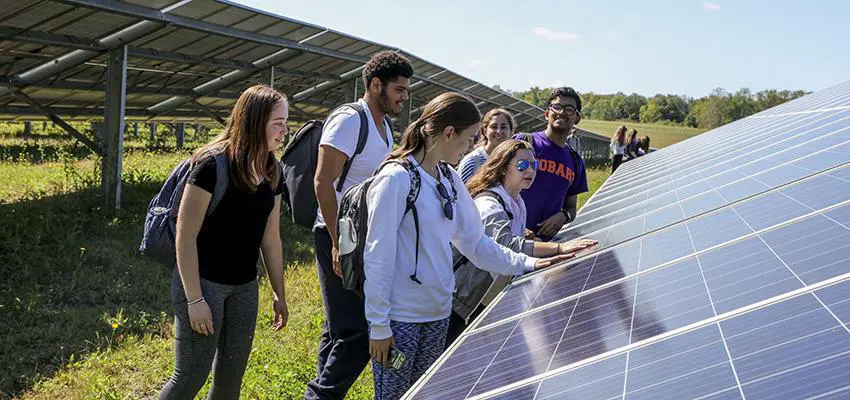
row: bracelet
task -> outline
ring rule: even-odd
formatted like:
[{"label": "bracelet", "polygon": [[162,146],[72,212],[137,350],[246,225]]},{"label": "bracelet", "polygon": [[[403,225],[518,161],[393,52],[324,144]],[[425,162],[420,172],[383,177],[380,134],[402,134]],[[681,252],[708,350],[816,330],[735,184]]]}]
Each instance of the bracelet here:
[{"label": "bracelet", "polygon": [[205,300],[203,296],[200,297],[194,300],[187,302],[187,305],[191,305],[203,302],[205,302]]}]

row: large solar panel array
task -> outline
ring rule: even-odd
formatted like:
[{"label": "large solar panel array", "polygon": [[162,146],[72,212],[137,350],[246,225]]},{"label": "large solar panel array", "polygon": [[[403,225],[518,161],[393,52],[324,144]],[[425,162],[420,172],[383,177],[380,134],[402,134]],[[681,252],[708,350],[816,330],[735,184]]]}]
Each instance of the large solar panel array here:
[{"label": "large solar panel array", "polygon": [[[298,121],[326,116],[330,109],[353,99],[353,94],[364,91],[352,86],[369,57],[382,50],[395,50],[407,56],[417,72],[411,81],[411,115],[416,118],[424,105],[434,97],[447,91],[463,92],[475,100],[483,112],[498,107],[506,108],[513,113],[521,130],[535,130],[544,126],[543,109],[397,48],[224,0],[50,0],[36,1],[0,0],[0,119],[25,118],[43,118],[40,112],[13,94],[12,88],[18,89],[65,119],[89,119],[103,116],[105,73],[109,53],[121,44],[127,44],[126,117],[132,119],[183,121],[210,120],[207,110],[225,117],[243,89],[272,78],[275,87],[286,93],[294,105],[293,118]],[[265,76],[273,68],[274,76]],[[398,121],[401,128],[406,122]]]},{"label": "large solar panel array", "polygon": [[507,288],[406,395],[413,399],[497,399],[826,398],[850,398],[850,208],[850,82],[845,82],[714,130],[624,164],[583,207],[576,219],[559,234],[559,241],[584,236],[599,239],[600,245],[572,262],[519,279]]}]

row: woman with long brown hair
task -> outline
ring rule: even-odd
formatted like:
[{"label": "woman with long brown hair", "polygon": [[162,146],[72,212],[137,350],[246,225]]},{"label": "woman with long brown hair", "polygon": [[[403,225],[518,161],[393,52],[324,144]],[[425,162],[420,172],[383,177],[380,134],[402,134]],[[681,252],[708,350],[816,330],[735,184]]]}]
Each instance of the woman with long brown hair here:
[{"label": "woman with long brown hair", "polygon": [[[531,143],[510,139],[497,146],[487,161],[466,185],[483,222],[485,234],[492,238],[498,243],[514,251],[537,257],[548,257],[559,254],[571,255],[597,243],[592,240],[579,239],[565,243],[557,243],[529,240],[525,236],[526,208],[520,192],[530,187],[534,180],[538,165]],[[454,261],[455,271],[455,287],[446,345],[451,344],[467,326],[511,280],[512,276],[495,274],[479,268],[465,257],[455,253]]]},{"label": "woman with long brown hair", "polygon": [[497,108],[487,112],[483,118],[479,143],[473,150],[463,157],[458,165],[457,170],[464,182],[467,182],[473,175],[484,163],[497,146],[507,139],[513,136],[516,125],[514,118],[509,112],[501,108]]},{"label": "woman with long brown hair", "polygon": [[612,157],[612,175],[621,164],[626,153],[626,149],[627,145],[626,140],[626,134],[627,130],[626,126],[621,125],[616,129],[611,141],[610,146]]},{"label": "woman with long brown hair", "polygon": [[[447,165],[456,163],[473,142],[480,129],[480,113],[472,101],[460,93],[446,93],[436,97],[426,105],[419,119],[409,125],[399,148],[388,157],[394,163],[388,163],[376,174],[366,195],[368,214],[364,269],[366,277],[364,286],[366,315],[368,322],[376,399],[399,399],[443,351],[450,313],[454,279],[451,244],[471,260],[498,273],[514,275],[549,266],[566,258],[538,259],[514,252],[500,245],[486,235],[475,205],[456,171]],[[418,185],[420,191],[413,202],[414,212],[408,212],[407,204],[412,185]],[[406,363],[389,365],[389,360],[405,357]]]},{"label": "woman with long brown hair", "polygon": [[[288,106],[285,96],[271,88],[257,85],[245,90],[237,100],[222,134],[195,152],[191,160],[191,170],[178,211],[176,236],[177,266],[171,285],[171,295],[175,313],[175,365],[173,375],[160,392],[160,399],[193,399],[204,384],[213,366],[213,380],[208,399],[238,399],[243,376],[251,350],[258,310],[257,262],[261,250],[274,294],[272,328],[278,330],[285,326],[288,317],[283,276],[283,255],[279,229],[282,184],[280,171],[273,153],[281,144],[287,132]],[[227,178],[228,185],[215,210],[207,216],[207,211],[217,180]],[[220,160],[228,165],[223,169],[215,165]],[[227,172],[228,177],[216,176],[222,170]]]}]

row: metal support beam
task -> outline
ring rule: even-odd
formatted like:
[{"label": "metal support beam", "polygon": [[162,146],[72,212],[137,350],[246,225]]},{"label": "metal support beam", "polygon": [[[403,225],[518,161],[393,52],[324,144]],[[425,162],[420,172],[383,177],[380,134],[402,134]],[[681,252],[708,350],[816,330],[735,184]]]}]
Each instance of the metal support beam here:
[{"label": "metal support beam", "polygon": [[[53,82],[44,82],[31,85],[28,87],[38,88],[63,89],[77,91],[82,91],[105,92],[105,84],[101,83],[92,83],[58,80]],[[128,86],[126,90],[128,94],[152,94],[176,96],[192,96],[191,89],[184,89],[173,87],[147,86]],[[206,94],[204,97],[211,97],[223,99],[238,99],[239,93],[220,91]]]},{"label": "metal support beam", "polygon": [[157,123],[151,123],[149,124],[150,134],[150,142],[155,142],[156,138]]},{"label": "metal support beam", "polygon": [[[101,51],[78,49],[24,72],[11,77],[8,82],[9,86],[0,87],[0,97],[12,91],[16,87],[24,87],[31,84],[57,75],[101,55]],[[142,21],[96,41],[101,48],[109,50],[121,47],[162,27],[162,23],[150,21]]]},{"label": "metal support beam", "polygon": [[358,83],[358,79],[352,79],[347,85],[347,93],[345,97],[345,101],[349,103],[357,101],[358,97],[357,95]]},{"label": "metal support beam", "polygon": [[85,145],[94,152],[99,155],[103,153],[101,146],[81,133],[57,116],[51,109],[40,104],[21,91],[14,92],[16,97],[29,104],[34,110],[50,119],[52,122],[61,127],[70,135]]},{"label": "metal support beam", "polygon": [[115,210],[120,209],[121,197],[121,187],[124,125],[126,93],[127,65],[127,46],[122,46],[109,53],[106,78],[106,93],[104,111],[104,123],[102,131],[104,150],[101,172],[101,179],[104,207],[108,210]]},{"label": "metal support beam", "polygon": [[260,82],[265,85],[275,88],[275,68],[272,66],[261,71],[260,76]]},{"label": "metal support beam", "polygon": [[306,44],[306,39],[301,41],[295,41],[248,31],[159,11],[151,8],[132,4],[127,2],[96,0],[58,0],[62,3],[91,8],[148,20],[166,24],[174,27],[183,28],[244,41],[289,49],[296,52],[307,52],[334,58],[356,62],[364,62],[368,59],[365,57]]},{"label": "metal support beam", "polygon": [[30,121],[25,121],[24,124],[24,130],[22,134],[23,138],[27,139],[31,138],[32,134],[32,122]]},{"label": "metal support beam", "polygon": [[401,125],[401,126],[397,127],[402,134],[406,128],[411,122],[411,117],[412,95],[410,95],[408,101],[403,106],[400,114],[398,119]]},{"label": "metal support beam", "polygon": [[197,107],[207,114],[221,125],[226,125],[226,120],[217,113],[201,103],[196,100],[192,100],[193,105]]},{"label": "metal support beam", "polygon": [[175,129],[176,127],[175,131],[176,143],[177,149],[181,149],[184,147],[185,135],[185,123],[177,123]]},{"label": "metal support beam", "polygon": [[322,93],[339,85],[341,82],[355,79],[361,75],[364,66],[360,66],[339,76],[339,80],[335,81],[327,81],[323,82],[301,92],[297,93],[292,97],[294,102],[298,102],[304,100],[309,97]]}]

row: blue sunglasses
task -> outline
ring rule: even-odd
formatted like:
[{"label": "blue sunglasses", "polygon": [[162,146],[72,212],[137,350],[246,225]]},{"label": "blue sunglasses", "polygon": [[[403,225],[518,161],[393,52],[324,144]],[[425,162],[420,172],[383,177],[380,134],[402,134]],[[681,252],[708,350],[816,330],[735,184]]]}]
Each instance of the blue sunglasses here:
[{"label": "blue sunglasses", "polygon": [[523,159],[524,160],[519,160],[516,167],[519,172],[523,172],[528,169],[533,168],[535,170],[537,170],[539,166],[539,161],[537,160],[531,161]]}]

